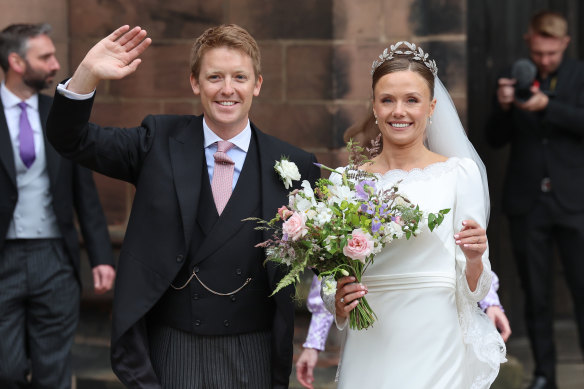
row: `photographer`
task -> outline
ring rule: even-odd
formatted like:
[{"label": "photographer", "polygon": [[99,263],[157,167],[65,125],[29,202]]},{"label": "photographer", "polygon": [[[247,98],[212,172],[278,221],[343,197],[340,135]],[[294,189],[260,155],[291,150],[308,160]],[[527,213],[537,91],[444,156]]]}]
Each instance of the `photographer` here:
[{"label": "photographer", "polygon": [[510,142],[511,147],[503,196],[503,210],[508,216],[515,259],[525,296],[525,310],[526,324],[535,363],[534,379],[529,389],[556,388],[555,363],[555,348],[553,338],[553,261],[554,243],[558,247],[573,300],[581,347],[584,351],[584,193],[584,63],[563,58],[570,40],[565,17],[553,12],[543,11],[532,17],[525,39],[531,59],[536,69],[531,85],[525,83],[529,70],[525,63],[513,65],[513,78],[499,78],[495,104],[486,128],[488,141],[492,147],[501,147]]}]

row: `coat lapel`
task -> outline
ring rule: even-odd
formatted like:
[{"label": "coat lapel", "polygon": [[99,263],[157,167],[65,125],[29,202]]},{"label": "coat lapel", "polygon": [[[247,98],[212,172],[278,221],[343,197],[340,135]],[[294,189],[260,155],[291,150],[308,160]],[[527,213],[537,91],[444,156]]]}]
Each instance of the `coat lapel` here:
[{"label": "coat lapel", "polygon": [[174,179],[175,188],[179,204],[183,227],[185,241],[187,250],[190,245],[199,202],[201,183],[202,164],[204,160],[204,139],[202,125],[202,117],[196,117],[183,128],[177,130],[177,135],[169,140],[169,145],[170,157]]},{"label": "coat lapel", "polygon": [[[290,191],[285,188],[283,183],[278,176],[274,168],[274,164],[282,157],[280,148],[274,146],[267,136],[258,130],[254,129],[257,135],[260,160],[260,164],[262,203],[262,219],[269,220],[275,216],[278,209],[283,205],[287,205],[287,197]],[[270,239],[272,232],[264,230],[263,233],[264,240]]]},{"label": "coat lapel", "polygon": [[9,131],[4,112],[4,108],[1,98],[0,101],[0,162],[4,169],[7,173],[10,178],[10,180],[16,189],[16,170],[15,166],[13,149]]}]

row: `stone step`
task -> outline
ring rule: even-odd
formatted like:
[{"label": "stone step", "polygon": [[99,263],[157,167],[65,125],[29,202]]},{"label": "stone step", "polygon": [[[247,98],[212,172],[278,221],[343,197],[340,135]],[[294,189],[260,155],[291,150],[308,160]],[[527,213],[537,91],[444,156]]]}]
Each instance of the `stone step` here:
[{"label": "stone step", "polygon": [[[72,352],[73,357],[74,389],[121,389],[123,386],[112,371],[109,356],[109,339],[111,326],[109,305],[93,304],[89,305],[85,304],[82,308],[80,322]],[[559,351],[558,360],[559,385],[563,389],[579,389],[584,387],[584,365],[579,351],[575,326],[572,320],[555,322],[556,336]],[[524,337],[512,337],[508,344],[508,362],[501,366],[500,374],[491,388],[496,389],[520,389],[525,387],[531,378],[533,363],[531,359],[528,340]],[[327,389],[336,387],[335,379],[340,343],[339,332],[333,328],[330,333],[326,346],[326,351],[321,353],[315,372],[315,388]],[[298,312],[295,323],[294,346],[294,361],[301,352],[309,321],[309,315],[305,312]],[[295,377],[295,372],[293,367],[289,386],[294,389],[301,388]]]}]

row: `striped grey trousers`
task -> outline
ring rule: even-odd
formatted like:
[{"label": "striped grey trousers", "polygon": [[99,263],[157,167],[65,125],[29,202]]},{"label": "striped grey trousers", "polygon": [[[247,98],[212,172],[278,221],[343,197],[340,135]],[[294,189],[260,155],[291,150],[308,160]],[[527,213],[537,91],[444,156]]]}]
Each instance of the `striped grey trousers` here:
[{"label": "striped grey trousers", "polygon": [[25,387],[28,383],[27,374],[32,371],[31,387],[36,388],[67,389],[71,387],[71,358],[70,353],[79,316],[80,288],[72,263],[67,255],[61,239],[21,239],[6,241],[0,253],[0,388]]},{"label": "striped grey trousers", "polygon": [[218,336],[202,336],[182,331],[166,326],[150,326],[150,355],[153,367],[164,389],[267,389],[271,387],[271,335],[269,331],[234,335]]}]

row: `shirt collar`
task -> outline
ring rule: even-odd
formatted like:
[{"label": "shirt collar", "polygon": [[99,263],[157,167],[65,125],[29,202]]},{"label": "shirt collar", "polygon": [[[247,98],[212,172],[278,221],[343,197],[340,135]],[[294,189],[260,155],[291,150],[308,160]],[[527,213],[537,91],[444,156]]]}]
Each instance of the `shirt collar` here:
[{"label": "shirt collar", "polygon": [[[251,128],[250,123],[248,118],[246,127],[238,134],[234,137],[227,140],[243,151],[247,153],[249,146],[251,138]],[[213,144],[223,139],[211,130],[207,124],[205,119],[203,116],[204,147],[207,148]]]},{"label": "shirt collar", "polygon": [[[18,97],[6,87],[6,86],[3,80],[0,86],[0,97],[3,103],[6,108],[12,108],[17,106],[22,100]],[[38,111],[38,95],[34,94],[29,98],[25,101],[28,106]]]}]

